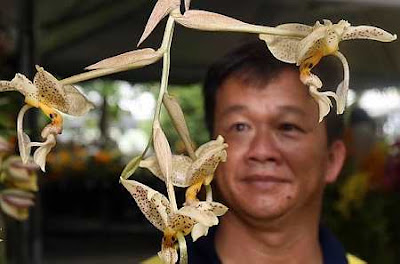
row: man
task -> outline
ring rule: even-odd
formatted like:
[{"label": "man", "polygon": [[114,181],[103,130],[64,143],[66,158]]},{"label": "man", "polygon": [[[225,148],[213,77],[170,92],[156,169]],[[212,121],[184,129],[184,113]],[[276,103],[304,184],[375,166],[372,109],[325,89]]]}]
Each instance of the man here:
[{"label": "man", "polygon": [[311,263],[363,263],[354,257],[346,254],[342,246],[326,228],[320,226],[321,205],[325,185],[335,181],[343,165],[346,151],[341,137],[342,125],[341,118],[333,111],[322,123],[318,122],[318,106],[299,79],[299,72],[296,66],[284,63],[274,58],[261,41],[243,46],[219,60],[209,70],[204,87],[207,126],[212,136],[222,135],[228,144],[228,157],[226,162],[219,165],[214,180],[221,199],[230,209],[222,218],[220,224],[209,235],[188,246],[189,263]]}]

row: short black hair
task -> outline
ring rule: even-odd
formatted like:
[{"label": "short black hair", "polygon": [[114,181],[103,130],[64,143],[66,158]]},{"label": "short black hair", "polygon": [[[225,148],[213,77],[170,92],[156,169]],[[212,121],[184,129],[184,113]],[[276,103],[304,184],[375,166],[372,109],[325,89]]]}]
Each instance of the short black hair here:
[{"label": "short black hair", "polygon": [[[207,129],[212,137],[214,129],[214,119],[216,100],[216,95],[219,88],[228,78],[233,77],[238,78],[245,83],[253,85],[257,87],[267,84],[285,70],[289,70],[298,71],[298,67],[294,64],[285,63],[275,58],[268,49],[265,43],[261,41],[257,41],[247,43],[243,45],[222,57],[209,67],[204,83],[203,88],[205,118]],[[333,108],[326,118],[327,136],[329,144],[343,137],[343,130],[344,124],[342,115],[337,115]],[[312,70],[320,77],[324,84],[323,88],[330,87],[334,80],[338,83],[338,72],[331,61],[322,61]]]}]

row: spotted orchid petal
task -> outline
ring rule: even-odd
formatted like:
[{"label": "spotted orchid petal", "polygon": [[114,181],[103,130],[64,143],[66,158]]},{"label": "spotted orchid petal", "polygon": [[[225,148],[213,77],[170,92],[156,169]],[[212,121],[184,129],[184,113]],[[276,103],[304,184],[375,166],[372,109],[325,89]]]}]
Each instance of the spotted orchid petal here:
[{"label": "spotted orchid petal", "polygon": [[16,189],[5,189],[0,194],[0,205],[1,209],[4,213],[17,220],[22,221],[27,219],[29,215],[29,207],[34,205],[33,198],[34,200],[34,195],[28,192]]},{"label": "spotted orchid petal", "polygon": [[165,264],[175,264],[178,260],[178,255],[177,250],[173,247],[163,247],[162,250],[158,252],[159,259],[160,258],[163,262]]},{"label": "spotted orchid petal", "polygon": [[77,116],[81,116],[85,114],[90,110],[94,108],[94,104],[89,101],[86,97],[80,90],[75,87],[71,85],[64,85],[59,82],[55,77],[41,67],[36,66],[38,72],[36,73],[33,84],[37,87],[40,100],[41,103],[48,106],[56,109],[66,114]]},{"label": "spotted orchid petal", "polygon": [[204,211],[200,210],[194,206],[189,205],[191,206],[185,206],[179,209],[177,213],[180,215],[189,217],[197,222],[210,227],[218,224],[218,219],[216,215],[209,211]]},{"label": "spotted orchid petal", "polygon": [[138,46],[147,38],[162,19],[173,10],[180,7],[180,0],[158,0],[150,16],[146,25],[143,33],[137,45]]},{"label": "spotted orchid petal", "polygon": [[[188,170],[192,163],[192,160],[188,156],[182,155],[172,155],[172,170],[171,179],[174,186],[181,187],[187,187],[189,186],[186,175]],[[156,156],[151,156],[140,162],[139,167],[146,168],[152,172],[155,176],[164,181],[165,181],[165,178],[159,167],[158,162]]]},{"label": "spotted orchid petal", "polygon": [[30,105],[34,107],[38,107],[39,103],[39,95],[37,87],[27,78],[24,75],[17,73],[10,83],[15,89],[25,96],[25,102]]},{"label": "spotted orchid petal", "polygon": [[168,225],[168,215],[171,214],[171,210],[168,199],[165,196],[158,192],[145,185],[133,180],[126,180],[120,177],[120,181],[132,196],[136,202],[138,206],[147,219],[158,229],[162,232]]},{"label": "spotted orchid petal", "polygon": [[108,58],[107,58],[87,67],[84,69],[91,70],[97,69],[114,68],[123,67],[129,65],[131,69],[138,68],[155,63],[157,61],[163,56],[163,53],[150,48],[141,49],[127,52]]},{"label": "spotted orchid petal", "polygon": [[[284,62],[291,63],[296,63],[296,55],[301,38],[299,37],[282,36],[278,36],[267,34],[260,34],[259,37],[260,39],[265,41],[269,50],[270,50],[274,57]],[[312,27],[306,25],[295,23],[285,24],[279,25],[275,28],[285,29],[306,34],[308,34],[312,31]]]},{"label": "spotted orchid petal", "polygon": [[168,227],[177,232],[179,231],[180,232],[184,235],[186,235],[190,233],[192,229],[196,222],[197,221],[188,215],[182,215],[178,209],[178,212],[174,214],[170,215],[169,219],[168,220]]},{"label": "spotted orchid petal", "polygon": [[313,56],[319,55],[321,57],[323,56],[322,51],[324,44],[323,39],[326,35],[326,29],[323,27],[319,27],[315,30],[314,30],[304,38],[301,40],[298,46],[298,49],[296,53],[296,65],[299,66],[304,60]]},{"label": "spotted orchid petal", "polygon": [[346,29],[341,38],[342,40],[361,39],[367,39],[379,41],[384,42],[389,42],[393,41],[397,39],[397,35],[396,34],[392,34],[384,30],[377,27],[370,26],[366,26],[362,25],[364,26],[352,26]]},{"label": "spotted orchid petal", "polygon": [[188,174],[191,176],[187,179],[190,185],[197,182],[202,181],[207,185],[210,183],[213,178],[214,173],[219,163],[225,161],[227,156],[226,150],[227,144],[223,142],[223,144],[213,146],[213,148],[208,149],[207,152],[203,152],[202,155],[199,155],[197,160],[194,161],[192,165],[189,169]]}]

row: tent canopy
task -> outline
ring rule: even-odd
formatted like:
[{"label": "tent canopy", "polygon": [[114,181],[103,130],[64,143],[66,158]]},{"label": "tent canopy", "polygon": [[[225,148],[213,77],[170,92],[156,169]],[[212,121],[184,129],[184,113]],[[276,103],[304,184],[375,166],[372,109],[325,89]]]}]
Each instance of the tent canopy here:
[{"label": "tent canopy", "polygon": [[[35,0],[22,0],[18,1],[0,0],[1,8],[0,18],[4,28],[15,28],[21,14],[18,3],[25,1],[33,1],[38,63],[59,77],[66,77],[82,72],[83,68],[104,58],[135,49],[155,2],[154,0]],[[399,35],[400,29],[400,1],[394,0],[379,1],[367,0],[307,0],[303,1],[289,0],[270,1],[260,0],[239,1],[223,0],[198,0],[192,2],[191,8],[212,11],[233,17],[249,23],[272,26],[290,22],[295,22],[312,25],[318,20],[329,19],[335,23],[342,19],[348,20],[352,25],[374,25]],[[170,82],[175,84],[197,82],[202,80],[208,65],[217,57],[246,41],[258,39],[256,34],[201,32],[177,25],[172,45]],[[384,43],[362,40],[342,42],[340,48],[350,62],[351,88],[358,89],[400,84],[400,42]],[[109,76],[110,78],[123,79],[135,82],[156,81],[160,80],[161,70],[161,62],[145,68]],[[165,23],[165,19],[140,47],[159,48]]]}]

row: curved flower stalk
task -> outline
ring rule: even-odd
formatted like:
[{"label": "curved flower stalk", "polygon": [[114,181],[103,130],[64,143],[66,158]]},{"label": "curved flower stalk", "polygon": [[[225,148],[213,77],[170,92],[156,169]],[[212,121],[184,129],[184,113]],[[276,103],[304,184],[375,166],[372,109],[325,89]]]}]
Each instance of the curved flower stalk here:
[{"label": "curved flower stalk", "polygon": [[[202,185],[208,186],[212,180],[217,166],[218,166],[219,162],[225,162],[227,154],[225,149],[228,145],[224,141],[223,136],[218,136],[216,140],[209,141],[198,148],[195,152],[197,159],[193,160],[187,156],[181,155],[172,155],[172,169],[171,180],[174,186],[188,188],[186,191],[186,204],[189,205],[197,203],[198,201],[196,197]],[[142,161],[141,161],[139,166],[148,169],[157,177],[166,182],[166,179],[160,168],[157,158],[158,157],[152,156]]]},{"label": "curved flower stalk", "polygon": [[[189,208],[185,206],[181,208],[175,213],[172,209],[170,203],[166,197],[160,193],[134,180],[126,180],[121,178],[120,180],[123,185],[129,192],[135,200],[138,206],[147,219],[158,229],[164,233],[162,241],[161,250],[158,254],[164,263],[176,263],[178,259],[178,254],[175,245],[179,236],[184,236],[191,233],[195,240],[201,235],[205,235],[209,227],[218,224],[218,220],[217,216],[223,215],[227,210],[225,206],[219,203],[213,202],[212,203],[206,202],[201,203],[195,208]],[[185,240],[180,239],[179,243],[185,243]],[[188,256],[181,253],[181,261],[183,256]],[[185,248],[184,244],[179,247]]]},{"label": "curved flower stalk", "polygon": [[[384,42],[390,42],[395,40],[397,36],[376,27],[370,26],[352,26],[347,21],[342,20],[335,24],[328,20],[324,20],[322,24],[317,22],[313,27],[301,24],[285,24],[277,26],[276,28],[297,31],[302,34],[306,34],[306,37],[276,36],[264,34],[260,34],[260,39],[264,40],[272,53],[279,60],[289,63],[296,63],[300,68],[300,78],[302,82],[310,88],[310,92],[319,105],[320,117],[320,121],[329,113],[331,105],[330,97],[335,98],[337,105],[337,113],[341,115],[344,111],[349,84],[349,68],[346,58],[339,51],[339,45],[340,41],[355,39],[369,39]],[[318,77],[310,72],[319,62],[321,58],[328,55],[332,55],[338,57],[343,65],[344,73],[344,79],[339,85],[334,95],[332,92],[319,92],[318,89],[322,87],[322,83]]]},{"label": "curved flower stalk", "polygon": [[[40,108],[45,115],[50,118],[51,122],[49,128],[44,128],[46,141],[43,144],[47,146],[55,145],[55,135],[62,133],[63,119],[60,112],[75,116],[80,116],[85,114],[95,106],[77,89],[71,85],[63,85],[52,75],[43,69],[42,67],[36,66],[37,72],[34,78],[33,83],[23,75],[18,73],[11,81],[0,81],[0,91],[17,91],[24,95],[26,104],[21,110],[18,116],[17,125],[18,143],[22,161],[26,163],[30,154],[30,150],[32,146],[43,146],[30,142],[29,136],[23,132],[23,118],[26,111],[33,107]],[[43,153],[49,152],[42,150],[45,148],[38,148],[35,160],[44,170]],[[49,136],[48,131],[50,131],[53,136]]]}]

